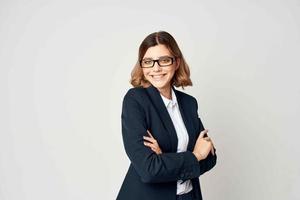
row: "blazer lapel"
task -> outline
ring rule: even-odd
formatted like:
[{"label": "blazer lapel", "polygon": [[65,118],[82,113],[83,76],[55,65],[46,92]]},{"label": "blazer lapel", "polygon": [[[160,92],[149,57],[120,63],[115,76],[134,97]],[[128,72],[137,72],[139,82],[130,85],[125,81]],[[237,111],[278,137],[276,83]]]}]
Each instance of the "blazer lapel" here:
[{"label": "blazer lapel", "polygon": [[171,150],[174,152],[178,151],[177,150],[178,139],[177,136],[176,131],[170,116],[166,107],[165,106],[163,101],[157,88],[152,85],[151,85],[147,88],[146,89],[150,97],[152,102],[158,113],[161,121],[169,134],[171,141]]},{"label": "blazer lapel", "polygon": [[[157,88],[156,88],[152,85],[151,85],[147,88],[146,88],[151,100],[159,115],[160,119],[164,125],[164,126],[168,132],[171,140],[171,148],[173,152],[177,152],[178,139],[177,136],[176,131],[171,118],[166,107],[165,106],[163,101]],[[191,150],[194,138],[192,134],[193,134],[192,125],[190,121],[187,117],[188,116],[187,114],[189,113],[185,113],[184,105],[182,101],[181,96],[176,89],[172,86],[176,96],[180,112],[189,135],[189,141],[188,145],[187,150]]]},{"label": "blazer lapel", "polygon": [[184,123],[188,133],[189,137],[189,141],[188,143],[187,150],[193,150],[194,143],[195,137],[193,129],[193,125],[191,120],[188,120],[188,117],[189,113],[187,113],[187,108],[186,110],[185,106],[189,106],[183,103],[182,95],[180,95],[178,91],[172,86],[173,89],[175,93],[177,100],[180,112]]}]

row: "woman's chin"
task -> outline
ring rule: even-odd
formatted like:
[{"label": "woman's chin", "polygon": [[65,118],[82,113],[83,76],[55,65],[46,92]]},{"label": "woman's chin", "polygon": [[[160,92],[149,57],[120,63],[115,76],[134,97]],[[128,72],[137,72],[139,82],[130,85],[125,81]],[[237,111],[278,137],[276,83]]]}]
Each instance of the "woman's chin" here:
[{"label": "woman's chin", "polygon": [[160,89],[164,88],[168,86],[168,84],[164,82],[160,83],[156,82],[151,82],[152,85],[157,88]]}]

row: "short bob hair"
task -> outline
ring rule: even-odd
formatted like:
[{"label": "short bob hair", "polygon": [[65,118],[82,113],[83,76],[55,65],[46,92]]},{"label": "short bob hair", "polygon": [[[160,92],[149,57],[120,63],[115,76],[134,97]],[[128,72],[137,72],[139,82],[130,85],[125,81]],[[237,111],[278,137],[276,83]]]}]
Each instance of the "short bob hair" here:
[{"label": "short bob hair", "polygon": [[193,86],[192,82],[190,78],[190,72],[189,67],[184,58],[181,51],[178,46],[177,42],[175,40],[172,35],[167,32],[162,31],[152,33],[145,38],[140,45],[138,55],[138,59],[131,73],[131,78],[130,83],[135,87],[142,87],[144,88],[150,86],[151,84],[145,77],[142,69],[140,65],[140,62],[143,58],[148,48],[161,44],[166,46],[170,52],[176,59],[176,60],[180,59],[179,68],[175,72],[171,81],[171,86],[173,85],[177,87],[182,87],[183,90],[185,86]]}]

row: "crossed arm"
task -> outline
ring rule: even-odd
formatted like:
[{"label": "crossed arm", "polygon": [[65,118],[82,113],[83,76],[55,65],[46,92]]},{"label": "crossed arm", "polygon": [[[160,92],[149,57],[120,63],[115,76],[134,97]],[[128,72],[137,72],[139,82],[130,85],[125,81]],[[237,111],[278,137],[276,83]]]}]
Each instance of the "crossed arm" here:
[{"label": "crossed arm", "polygon": [[[137,101],[132,93],[127,93],[124,98],[122,108],[122,132],[123,142],[126,153],[135,169],[140,176],[142,181],[147,183],[176,181],[177,180],[185,180],[195,178],[206,172],[215,165],[216,157],[207,156],[206,159],[199,161],[195,154],[189,151],[177,153],[169,153],[158,152],[158,154],[150,148],[144,144],[144,136],[148,136],[147,131],[146,119],[145,114],[141,106]],[[158,144],[153,148],[158,150],[160,149]]]},{"label": "crossed arm", "polygon": [[[202,165],[200,175],[208,171],[215,166],[216,162],[216,156],[215,152],[216,150],[213,145],[210,152],[207,156],[200,155],[199,157],[196,155],[198,162],[199,160],[199,165]],[[159,145],[156,139],[154,138],[149,130],[147,130],[147,132],[149,136],[143,136],[144,140],[144,145],[150,148],[154,152],[158,155],[163,153],[159,146]],[[210,138],[208,136],[204,137],[202,136],[205,134],[207,134],[207,130],[203,130],[199,135],[200,138],[201,136],[204,140],[212,142]],[[196,153],[194,152],[193,152],[194,154]]]}]

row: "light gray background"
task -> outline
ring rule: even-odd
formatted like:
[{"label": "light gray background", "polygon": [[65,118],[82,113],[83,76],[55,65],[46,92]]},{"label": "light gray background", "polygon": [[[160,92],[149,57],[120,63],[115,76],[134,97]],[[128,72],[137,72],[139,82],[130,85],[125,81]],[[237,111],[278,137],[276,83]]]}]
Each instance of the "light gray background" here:
[{"label": "light gray background", "polygon": [[300,2],[291,0],[249,1],[234,0],[220,1],[76,1],[69,0],[45,1],[15,1],[1,0],[0,8],[0,200],[80,200],[115,199],[125,175],[129,162],[124,150],[121,135],[121,105],[123,96],[130,87],[129,81],[131,69],[136,61],[139,43],[150,33],[160,30],[169,31],[178,42],[189,65],[194,86],[184,91],[196,97],[199,104],[199,114],[214,141],[218,154],[218,162],[215,169],[200,177],[205,200],[265,200],[300,199],[299,123],[300,105],[299,57],[300,47]]}]

